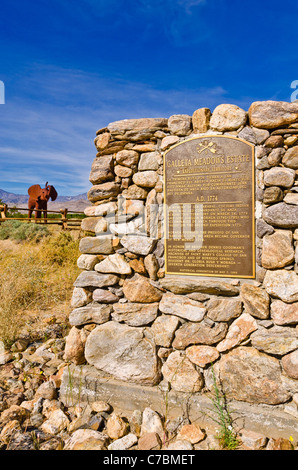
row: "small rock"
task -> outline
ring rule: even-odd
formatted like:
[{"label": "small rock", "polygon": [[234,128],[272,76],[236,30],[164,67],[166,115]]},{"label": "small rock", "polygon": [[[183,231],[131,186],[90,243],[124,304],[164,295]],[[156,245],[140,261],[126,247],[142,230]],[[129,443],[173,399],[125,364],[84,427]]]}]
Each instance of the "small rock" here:
[{"label": "small rock", "polygon": [[269,165],[274,166],[275,166],[279,165],[282,159],[284,154],[285,154],[285,150],[281,148],[275,148],[277,149],[273,149],[268,156],[268,161]]},{"label": "small rock", "polygon": [[79,247],[80,252],[84,254],[109,254],[113,253],[114,249],[113,248],[112,237],[110,236],[98,236],[94,237],[86,237],[80,240]]},{"label": "small rock", "polygon": [[64,412],[60,409],[56,410],[55,410],[50,414],[49,419],[44,422],[41,427],[41,430],[49,434],[53,434],[55,435],[67,428],[70,423],[69,419],[67,417]]},{"label": "small rock", "polygon": [[274,299],[271,304],[271,317],[275,324],[280,326],[287,325],[294,325],[298,324],[298,301],[290,304],[285,303],[278,299]]},{"label": "small rock", "polygon": [[232,131],[238,129],[246,123],[247,119],[247,113],[242,109],[235,105],[227,104],[223,104],[218,106],[217,106],[213,112],[212,116],[210,120],[210,125],[211,129],[223,132],[226,131]]},{"label": "small rock", "polygon": [[115,212],[117,209],[117,203],[113,201],[109,202],[108,202],[98,205],[94,205],[87,207],[84,211],[84,212],[87,217],[91,216],[92,217],[105,216],[108,214]]},{"label": "small rock", "polygon": [[11,440],[12,436],[17,432],[15,431],[21,431],[21,427],[19,421],[17,420],[12,420],[5,424],[1,431],[0,436],[0,441],[7,445]]},{"label": "small rock", "polygon": [[89,429],[79,429],[73,433],[71,437],[66,441],[65,445],[64,450],[105,450],[108,443],[108,439],[106,435],[100,432]]},{"label": "small rock", "polygon": [[127,434],[129,429],[127,422],[124,421],[121,416],[114,412],[113,412],[107,421],[106,426],[108,436],[112,439],[119,439],[121,438]]},{"label": "small rock", "polygon": [[138,164],[139,156],[138,152],[131,150],[122,150],[116,154],[116,161],[117,163],[129,168],[136,166]]},{"label": "small rock", "polygon": [[36,392],[35,397],[35,399],[41,398],[45,399],[52,400],[57,398],[57,391],[54,382],[50,380],[50,381],[44,383],[40,385]]},{"label": "small rock", "polygon": [[152,329],[154,335],[155,343],[160,346],[167,348],[170,347],[176,330],[180,323],[179,319],[173,315],[162,315],[158,316],[152,325],[151,329]]},{"label": "small rock", "polygon": [[10,421],[17,421],[21,424],[28,418],[30,417],[30,414],[28,410],[23,407],[16,405],[12,405],[12,406],[2,412],[0,418],[0,426],[2,426],[6,424]]},{"label": "small rock", "polygon": [[282,160],[282,162],[286,167],[294,169],[298,169],[298,145],[287,150]]},{"label": "small rock", "polygon": [[160,149],[163,151],[167,150],[169,148],[173,145],[175,145],[178,141],[179,143],[179,137],[177,136],[166,136],[168,137],[164,137],[162,140]]},{"label": "small rock", "polygon": [[163,424],[160,415],[149,407],[148,407],[144,409],[143,414],[141,430],[141,436],[148,433],[155,433],[162,439],[164,438],[165,432]]},{"label": "small rock", "polygon": [[124,304],[118,303],[119,304],[114,304],[113,308],[112,319],[119,322],[125,322],[127,325],[136,327],[139,326],[143,326],[147,325],[151,323],[156,319],[158,312],[158,303],[156,302],[147,304],[141,303],[133,303],[129,302]]},{"label": "small rock", "polygon": [[268,330],[265,328],[260,328],[251,335],[251,342],[253,347],[268,354],[277,355],[282,356],[298,348],[298,341],[297,332],[293,329],[288,327],[274,326]]},{"label": "small rock", "polygon": [[73,294],[71,300],[71,306],[74,308],[78,308],[84,306],[90,302],[91,302],[92,298],[92,292],[89,291],[83,288],[75,287],[73,291]]},{"label": "small rock", "polygon": [[77,265],[80,269],[89,270],[93,270],[94,266],[98,263],[99,260],[97,256],[95,255],[81,254],[77,261]]},{"label": "small rock", "polygon": [[116,440],[108,446],[108,450],[112,451],[113,450],[126,450],[134,446],[138,441],[138,437],[131,433],[123,437]]},{"label": "small rock", "polygon": [[160,154],[157,152],[147,152],[149,153],[144,153],[141,155],[138,167],[138,171],[143,171],[154,170],[154,171],[158,170],[159,166]]},{"label": "small rock", "polygon": [[292,123],[297,121],[298,117],[298,107],[296,103],[281,102],[269,100],[267,101],[259,101],[252,103],[249,109],[249,118],[251,125],[258,128],[269,129],[277,128],[283,126],[288,125]]},{"label": "small rock", "polygon": [[212,345],[217,343],[224,339],[226,335],[228,327],[227,323],[223,322],[215,324],[215,326],[210,326],[202,322],[200,323],[195,323],[189,322],[185,323],[176,331],[175,338],[172,345],[175,349],[184,349],[188,346],[193,344],[197,344]]},{"label": "small rock", "polygon": [[298,206],[293,205],[284,203],[285,202],[280,202],[269,207],[265,209],[263,217],[266,222],[271,225],[282,228],[298,228]]},{"label": "small rock", "polygon": [[282,357],[282,365],[284,370],[288,376],[292,378],[297,380],[298,378],[298,349],[286,355],[287,356]]},{"label": "small rock", "polygon": [[161,440],[158,434],[154,432],[147,432],[149,433],[145,433],[139,438],[138,445],[138,449],[141,450],[157,450],[161,449]]},{"label": "small rock", "polygon": [[284,202],[287,204],[291,204],[298,205],[298,194],[296,193],[287,193],[284,198]]},{"label": "small rock", "polygon": [[105,182],[100,184],[96,184],[89,190],[87,195],[90,202],[95,203],[95,202],[111,198],[113,198],[117,197],[120,191],[120,186],[113,181],[111,182]]},{"label": "small rock", "polygon": [[175,442],[171,443],[167,446],[166,450],[184,450],[186,451],[193,450],[193,446],[192,445],[189,441],[180,439],[177,439]]},{"label": "small rock", "polygon": [[93,300],[96,302],[107,304],[118,302],[119,299],[117,295],[114,294],[108,290],[102,289],[95,289],[93,292]]},{"label": "small rock", "polygon": [[157,182],[158,178],[158,176],[156,172],[151,170],[146,170],[148,171],[142,171],[134,174],[133,177],[133,182],[137,185],[146,188],[153,188]]},{"label": "small rock", "polygon": [[283,438],[279,438],[277,439],[271,438],[268,443],[266,450],[280,450],[278,451],[285,450],[293,450],[293,446],[290,440]]},{"label": "small rock", "polygon": [[123,292],[126,298],[131,302],[135,302],[148,303],[155,302],[159,301],[162,297],[162,293],[157,289],[151,285],[148,279],[136,273],[131,279],[125,279],[123,286]]},{"label": "small rock", "polygon": [[159,269],[159,265],[156,256],[153,254],[148,254],[144,259],[144,265],[151,279],[156,280],[158,279],[157,273]]},{"label": "small rock", "polygon": [[188,358],[183,355],[180,351],[175,351],[170,354],[166,362],[162,367],[162,372],[164,377],[171,385],[172,389],[182,392],[197,392],[201,390],[203,386],[204,382],[202,374],[196,370],[194,365],[190,362]]},{"label": "small rock", "polygon": [[266,204],[271,204],[282,201],[284,196],[284,193],[282,189],[276,186],[272,186],[265,189],[263,196],[263,203]]},{"label": "small rock", "polygon": [[122,246],[126,248],[129,252],[141,255],[146,256],[151,252],[156,244],[156,239],[151,238],[149,237],[133,235],[126,235],[128,236],[123,236],[120,242]]},{"label": "small rock", "polygon": [[116,253],[106,257],[104,260],[94,266],[95,271],[102,273],[128,274],[131,274],[131,269],[128,263],[125,261],[124,256],[117,253]]},{"label": "small rock", "polygon": [[266,148],[267,147],[273,149],[280,147],[282,147],[284,143],[284,140],[282,136],[279,136],[273,135],[269,137],[264,144]]},{"label": "small rock", "polygon": [[184,114],[181,114],[177,115],[172,115],[168,120],[168,125],[169,129],[172,134],[180,136],[184,136],[188,135],[191,131],[191,116]]},{"label": "small rock", "polygon": [[136,200],[141,200],[146,199],[148,194],[149,188],[145,188],[137,185],[135,184],[131,184],[127,189],[122,192],[122,196],[127,199]]},{"label": "small rock", "polygon": [[265,290],[251,284],[246,283],[241,286],[241,298],[244,304],[246,311],[253,316],[260,319],[265,319],[269,317],[269,307],[270,299],[268,294]]},{"label": "small rock", "polygon": [[193,300],[181,295],[177,295],[169,293],[163,294],[163,296],[159,306],[160,311],[164,313],[174,315],[194,322],[198,322],[202,320],[207,310],[205,306],[201,303]]},{"label": "small rock", "polygon": [[235,320],[230,326],[225,339],[218,344],[217,348],[219,352],[223,352],[233,348],[238,345],[244,340],[253,332],[258,328],[257,322],[252,316],[247,313],[243,313],[240,317]]},{"label": "small rock", "polygon": [[286,188],[289,188],[293,186],[295,178],[295,170],[288,168],[276,167],[272,167],[271,169],[264,171],[264,182],[266,186],[278,186]]},{"label": "small rock", "polygon": [[258,450],[263,449],[266,445],[268,441],[268,440],[264,435],[248,430],[243,430],[240,435],[242,444],[247,448],[253,450]]},{"label": "small rock", "polygon": [[[77,365],[85,363],[85,357],[84,353],[85,345],[87,337],[86,332],[77,328],[73,326],[70,331],[66,339],[66,341],[64,357],[66,361],[71,361]],[[47,398],[49,397],[44,397]],[[51,397],[54,398],[56,397]]]},{"label": "small rock", "polygon": [[96,412],[97,413],[105,412],[108,413],[111,411],[111,406],[110,404],[103,401],[94,401],[96,402],[92,402],[91,405],[92,410]]},{"label": "small rock", "polygon": [[91,323],[101,324],[107,322],[110,318],[110,314],[112,310],[110,305],[103,305],[96,303],[92,303],[88,305],[83,307],[73,310],[69,316],[69,323],[73,326],[81,326],[86,324]]},{"label": "small rock", "polygon": [[200,108],[195,111],[192,116],[192,120],[193,128],[194,133],[204,133],[208,131],[210,122],[211,114],[211,112],[209,108]]},{"label": "small rock", "polygon": [[208,306],[207,316],[214,321],[221,322],[229,321],[234,318],[236,318],[241,315],[242,309],[242,304],[241,300],[233,299],[213,299],[209,301]]},{"label": "small rock", "polygon": [[294,271],[290,271],[283,269],[273,271],[267,270],[264,280],[264,286],[267,292],[274,297],[278,298],[286,303],[292,303],[298,301],[298,276]]},{"label": "small rock", "polygon": [[185,440],[191,443],[191,444],[195,444],[201,441],[205,438],[205,434],[197,424],[193,423],[191,424],[187,424],[182,427],[179,432],[177,436],[178,441],[179,440]]},{"label": "small rock", "polygon": [[186,357],[193,363],[203,368],[212,363],[213,363],[217,360],[220,355],[218,351],[215,347],[200,345],[195,345],[188,347],[186,350]]}]

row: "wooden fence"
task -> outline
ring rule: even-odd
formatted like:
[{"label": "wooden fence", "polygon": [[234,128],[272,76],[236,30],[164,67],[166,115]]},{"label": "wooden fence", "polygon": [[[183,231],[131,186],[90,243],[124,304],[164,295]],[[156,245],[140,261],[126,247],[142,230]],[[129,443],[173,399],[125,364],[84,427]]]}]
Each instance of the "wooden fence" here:
[{"label": "wooden fence", "polygon": [[[70,211],[67,209],[61,209],[58,211],[46,210],[47,213],[59,214],[60,217],[54,218],[56,217],[39,218],[35,219],[34,214],[36,210],[35,209],[31,219],[27,217],[19,217],[9,213],[10,210],[16,211],[29,212],[28,208],[9,207],[7,204],[2,204],[0,207],[0,223],[4,222],[8,220],[18,220],[25,223],[52,224],[61,225],[62,230],[79,230],[81,227],[82,218],[73,218],[68,216],[71,214],[84,214],[84,212],[76,211]],[[43,210],[37,210],[39,212],[43,212]]]}]

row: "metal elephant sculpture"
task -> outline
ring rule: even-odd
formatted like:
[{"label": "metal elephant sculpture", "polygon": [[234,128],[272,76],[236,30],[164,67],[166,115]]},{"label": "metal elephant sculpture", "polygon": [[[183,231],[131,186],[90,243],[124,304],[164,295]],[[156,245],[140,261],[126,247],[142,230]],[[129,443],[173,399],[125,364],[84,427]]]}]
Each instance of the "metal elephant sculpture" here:
[{"label": "metal elephant sculpture", "polygon": [[58,194],[54,187],[50,185],[46,181],[45,188],[41,188],[39,184],[31,186],[28,190],[29,197],[28,206],[29,210],[28,217],[31,218],[32,213],[35,209],[35,220],[40,219],[43,211],[44,218],[44,222],[47,223],[47,204],[50,198],[52,201],[56,200]]}]

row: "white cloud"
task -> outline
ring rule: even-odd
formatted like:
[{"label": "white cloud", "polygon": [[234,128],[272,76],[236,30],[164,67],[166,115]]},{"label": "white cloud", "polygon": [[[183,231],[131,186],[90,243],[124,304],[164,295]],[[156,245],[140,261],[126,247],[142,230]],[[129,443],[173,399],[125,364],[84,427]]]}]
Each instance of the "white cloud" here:
[{"label": "white cloud", "polygon": [[107,126],[112,121],[130,118],[153,117],[168,117],[174,114],[192,114],[198,107],[214,107],[223,102],[229,102],[226,91],[220,86],[209,88],[200,87],[196,90],[182,89],[171,89],[161,90],[144,83],[128,81],[118,78],[107,78],[98,74],[63,68],[34,66],[32,70],[28,70],[18,89],[21,96],[3,106],[0,118],[0,126],[2,134],[0,149],[0,189],[5,183],[22,182],[27,185],[50,180],[58,187],[61,195],[75,195],[86,191],[90,188],[89,175],[92,162],[97,152],[93,142],[97,129]]}]

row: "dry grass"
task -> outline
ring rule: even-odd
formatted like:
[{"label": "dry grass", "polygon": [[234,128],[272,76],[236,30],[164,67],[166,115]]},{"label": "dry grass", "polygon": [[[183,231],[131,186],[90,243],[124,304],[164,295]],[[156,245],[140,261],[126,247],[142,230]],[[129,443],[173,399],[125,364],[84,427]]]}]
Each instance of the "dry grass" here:
[{"label": "dry grass", "polygon": [[[2,243],[2,249],[0,253],[0,338],[7,346],[17,337],[24,328],[27,332],[46,318],[50,318],[52,312],[68,317],[69,311],[69,303],[73,288],[73,283],[79,272],[77,265],[77,259],[79,255],[78,242],[65,232],[56,232],[38,242],[34,241],[27,241],[14,245],[9,239]],[[4,245],[6,241],[6,250]]]}]

